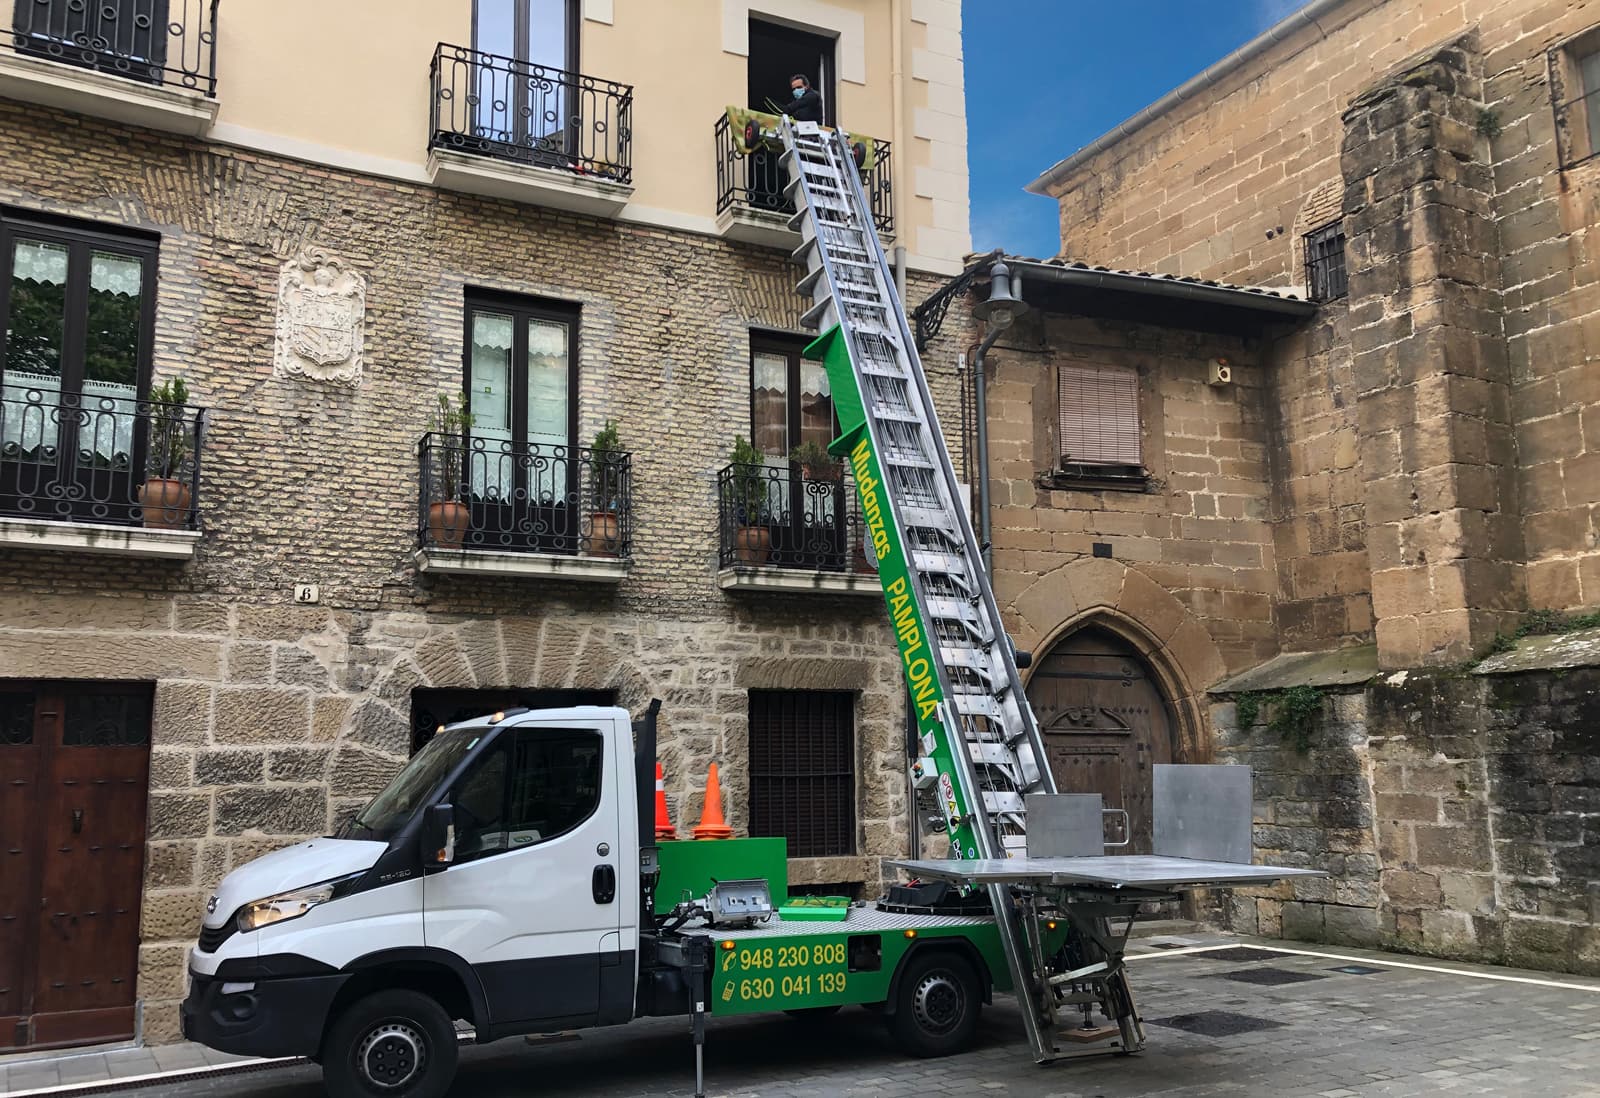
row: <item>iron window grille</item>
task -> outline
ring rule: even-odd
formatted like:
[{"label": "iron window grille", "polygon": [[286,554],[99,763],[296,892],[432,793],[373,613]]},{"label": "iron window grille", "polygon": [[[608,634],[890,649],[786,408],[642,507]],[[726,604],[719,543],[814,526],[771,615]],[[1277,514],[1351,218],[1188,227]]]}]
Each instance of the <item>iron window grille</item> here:
[{"label": "iron window grille", "polygon": [[867,557],[858,496],[851,473],[842,469],[836,479],[813,479],[794,465],[726,465],[718,474],[719,568],[767,566],[808,571],[870,573],[875,569]]},{"label": "iron window grille", "polygon": [[[746,152],[743,132],[734,128],[725,112],[718,116],[714,128],[718,214],[735,207],[790,216],[796,211],[794,200],[786,191],[789,176],[781,163],[781,152],[775,145]],[[874,162],[862,175],[862,185],[880,236],[885,241],[894,239],[892,145],[887,141],[874,141]]]},{"label": "iron window grille", "polygon": [[195,90],[214,98],[216,91],[216,28],[218,0],[14,0],[10,36],[13,47],[21,53],[145,83]]},{"label": "iron window grille", "polygon": [[855,795],[854,694],[838,691],[750,690],[749,695],[749,831],[752,836],[781,836],[787,840],[789,857],[823,857],[852,855],[856,851]]},{"label": "iron window grille", "polygon": [[631,183],[631,128],[632,86],[496,54],[440,43],[436,48],[430,69],[432,86],[429,148],[484,156],[569,172],[623,185]]},{"label": "iron window grille", "polygon": [[1345,297],[1348,289],[1345,255],[1345,237],[1342,221],[1337,221],[1307,233],[1304,238],[1307,297],[1313,302],[1326,302]]}]

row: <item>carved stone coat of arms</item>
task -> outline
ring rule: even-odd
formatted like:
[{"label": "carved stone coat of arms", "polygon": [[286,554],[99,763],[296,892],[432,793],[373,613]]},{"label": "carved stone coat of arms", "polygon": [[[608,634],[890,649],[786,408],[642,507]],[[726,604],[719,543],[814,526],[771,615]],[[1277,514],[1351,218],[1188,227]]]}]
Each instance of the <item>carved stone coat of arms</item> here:
[{"label": "carved stone coat of arms", "polygon": [[275,347],[274,374],[281,377],[300,377],[358,385],[361,379],[364,341],[365,279],[347,267],[341,259],[319,248],[309,248],[281,267]]}]

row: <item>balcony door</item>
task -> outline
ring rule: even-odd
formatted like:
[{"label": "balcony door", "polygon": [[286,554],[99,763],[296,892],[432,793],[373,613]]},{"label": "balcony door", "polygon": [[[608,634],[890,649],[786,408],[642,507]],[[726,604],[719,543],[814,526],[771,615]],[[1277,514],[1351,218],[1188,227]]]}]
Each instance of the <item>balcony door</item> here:
[{"label": "balcony door", "polygon": [[577,0],[474,0],[474,47],[480,54],[473,76],[476,135],[503,147],[512,156],[545,166],[566,167],[576,150],[577,127],[573,116],[582,110],[573,81],[577,70],[580,15]]},{"label": "balcony door", "polygon": [[576,553],[579,533],[576,381],[578,315],[576,307],[485,293],[468,299],[466,318],[466,396],[472,421],[464,478],[472,516],[467,548]]},{"label": "balcony door", "polygon": [[168,28],[168,0],[15,0],[13,10],[14,36],[20,50],[57,61],[88,67],[138,80],[161,84],[166,52]]},{"label": "balcony door", "polygon": [[0,513],[45,519],[137,523],[134,483],[143,478],[145,447],[138,402],[148,396],[154,316],[155,243],[0,216],[0,486]]},{"label": "balcony door", "polygon": [[766,471],[768,522],[772,532],[772,560],[774,564],[823,569],[842,569],[846,560],[846,511],[843,480],[813,477],[789,456],[795,448],[812,442],[825,448],[838,434],[830,383],[822,363],[802,357],[805,340],[773,336],[754,336],[751,347],[751,428],[753,445],[762,453]]}]

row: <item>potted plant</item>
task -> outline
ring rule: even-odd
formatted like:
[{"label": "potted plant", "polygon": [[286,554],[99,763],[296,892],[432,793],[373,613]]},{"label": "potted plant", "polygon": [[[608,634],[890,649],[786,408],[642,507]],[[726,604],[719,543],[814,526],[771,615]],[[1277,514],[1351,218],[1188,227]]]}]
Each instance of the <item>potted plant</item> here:
[{"label": "potted plant", "polygon": [[768,525],[769,506],[767,477],[764,455],[742,436],[737,436],[728,458],[731,468],[731,500],[737,525],[735,532],[735,556],[740,564],[765,564],[771,552],[771,531]]},{"label": "potted plant", "polygon": [[588,528],[582,539],[584,553],[591,556],[614,557],[619,555],[622,541],[620,519],[626,464],[616,425],[608,419],[592,441],[590,448],[591,474],[591,508]]},{"label": "potted plant", "polygon": [[446,549],[460,549],[470,525],[470,509],[464,501],[464,473],[467,450],[467,431],[473,424],[473,418],[467,410],[465,395],[458,392],[453,400],[450,394],[440,393],[437,398],[437,406],[430,417],[429,430],[434,436],[431,443],[433,496],[428,505],[428,529],[430,538],[436,546]]},{"label": "potted plant", "polygon": [[815,440],[809,440],[791,450],[789,456],[791,461],[800,466],[803,479],[809,481],[823,481],[838,482],[842,477],[843,466],[841,461],[828,452],[827,448]]},{"label": "potted plant", "polygon": [[183,478],[183,465],[189,449],[187,402],[189,394],[182,376],[171,378],[152,389],[148,397],[149,415],[149,449],[147,461],[147,479],[137,489],[143,524],[154,529],[182,529],[187,523],[192,503],[191,487]]}]

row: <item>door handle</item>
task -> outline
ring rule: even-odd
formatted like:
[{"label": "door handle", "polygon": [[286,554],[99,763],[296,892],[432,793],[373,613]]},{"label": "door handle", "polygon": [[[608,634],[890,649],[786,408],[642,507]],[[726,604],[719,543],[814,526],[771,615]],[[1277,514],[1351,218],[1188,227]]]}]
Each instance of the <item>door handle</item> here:
[{"label": "door handle", "polygon": [[592,877],[592,894],[595,904],[608,904],[614,901],[616,890],[616,875],[614,867],[608,864],[594,866]]},{"label": "door handle", "polygon": [[82,830],[84,813],[82,809],[73,809],[71,814],[72,816],[72,834],[81,834]]}]

